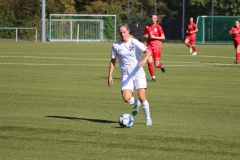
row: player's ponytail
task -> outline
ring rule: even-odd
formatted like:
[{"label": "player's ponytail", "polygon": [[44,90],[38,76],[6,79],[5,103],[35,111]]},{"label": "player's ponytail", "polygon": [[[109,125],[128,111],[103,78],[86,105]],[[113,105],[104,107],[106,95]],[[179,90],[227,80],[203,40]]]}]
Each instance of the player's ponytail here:
[{"label": "player's ponytail", "polygon": [[157,22],[158,24],[162,22],[162,19],[167,15],[162,15],[152,14],[149,16],[150,20],[153,16],[157,16]]}]

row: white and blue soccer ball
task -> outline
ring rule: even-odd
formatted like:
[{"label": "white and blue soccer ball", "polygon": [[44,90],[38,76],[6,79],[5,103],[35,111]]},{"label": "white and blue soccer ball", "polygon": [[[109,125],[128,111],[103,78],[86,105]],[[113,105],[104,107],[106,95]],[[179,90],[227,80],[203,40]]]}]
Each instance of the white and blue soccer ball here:
[{"label": "white and blue soccer ball", "polygon": [[128,128],[132,126],[134,121],[133,117],[129,114],[127,113],[125,113],[121,115],[120,116],[118,121],[120,126],[124,128]]}]

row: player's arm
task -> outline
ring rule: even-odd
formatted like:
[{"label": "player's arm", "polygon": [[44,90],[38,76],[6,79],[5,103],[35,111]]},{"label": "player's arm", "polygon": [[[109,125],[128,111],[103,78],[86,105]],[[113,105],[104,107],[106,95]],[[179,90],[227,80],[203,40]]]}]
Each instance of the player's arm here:
[{"label": "player's arm", "polygon": [[143,40],[146,41],[147,41],[149,37],[148,34],[144,34],[143,36]]},{"label": "player's arm", "polygon": [[109,66],[108,80],[108,84],[110,87],[113,83],[113,77],[112,79],[113,72],[115,67],[116,59],[111,59]]},{"label": "player's arm", "polygon": [[229,32],[230,35],[237,34],[237,32],[233,29],[235,28],[231,28],[231,30]]},{"label": "player's arm", "polygon": [[198,28],[197,28],[193,31],[191,31],[191,33],[195,33],[198,32]]},{"label": "player's arm", "polygon": [[142,66],[144,66],[147,61],[151,55],[152,54],[150,50],[148,49],[147,49],[144,51],[145,55],[142,60],[143,61],[140,61],[139,65]]},{"label": "player's arm", "polygon": [[159,33],[160,36],[154,36],[153,34],[149,35],[151,36],[151,39],[161,40],[165,40],[165,36],[163,31],[161,27],[158,27]]},{"label": "player's arm", "polygon": [[190,34],[192,34],[198,32],[198,28],[194,23],[194,26],[195,30],[191,31],[190,30]]},{"label": "player's arm", "polygon": [[162,35],[158,37],[159,36],[154,36],[153,34],[149,35],[151,36],[151,39],[161,40],[165,40],[165,35],[164,34],[160,34]]},{"label": "player's arm", "polygon": [[143,37],[144,38],[148,38],[148,34],[144,34]]},{"label": "player's arm", "polygon": [[145,26],[144,35],[143,33],[143,38],[148,38],[148,31],[146,27]]}]

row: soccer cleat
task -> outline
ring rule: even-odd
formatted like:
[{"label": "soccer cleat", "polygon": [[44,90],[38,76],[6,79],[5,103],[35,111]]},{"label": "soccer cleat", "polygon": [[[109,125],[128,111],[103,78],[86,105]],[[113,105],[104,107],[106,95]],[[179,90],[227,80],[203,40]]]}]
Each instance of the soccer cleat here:
[{"label": "soccer cleat", "polygon": [[137,115],[139,108],[136,104],[135,106],[132,110],[132,114],[133,116]]},{"label": "soccer cleat", "polygon": [[149,82],[156,82],[156,79],[155,78],[151,78],[153,79]]},{"label": "soccer cleat", "polygon": [[147,125],[152,125],[152,119],[147,119],[146,124]]},{"label": "soccer cleat", "polygon": [[160,68],[163,73],[165,72],[165,69],[163,65],[162,66],[161,68]]},{"label": "soccer cleat", "polygon": [[235,64],[238,64],[238,61],[234,61]]},{"label": "soccer cleat", "polygon": [[195,52],[192,54],[193,56],[197,55],[197,52]]},{"label": "soccer cleat", "polygon": [[192,47],[190,47],[190,53],[192,53]]}]

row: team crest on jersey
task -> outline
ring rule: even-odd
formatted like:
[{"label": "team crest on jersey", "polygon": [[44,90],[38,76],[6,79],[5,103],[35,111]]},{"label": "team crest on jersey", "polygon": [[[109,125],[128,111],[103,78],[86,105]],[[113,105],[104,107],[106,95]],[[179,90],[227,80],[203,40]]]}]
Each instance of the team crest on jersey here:
[{"label": "team crest on jersey", "polygon": [[154,32],[157,32],[159,30],[156,28],[154,28]]},{"label": "team crest on jersey", "polygon": [[132,51],[134,51],[134,47],[133,46],[129,46],[129,50]]}]

